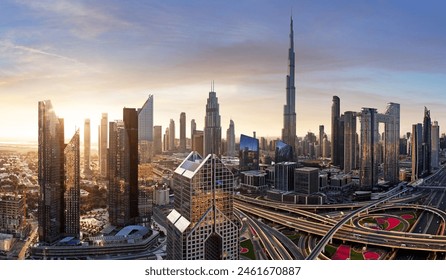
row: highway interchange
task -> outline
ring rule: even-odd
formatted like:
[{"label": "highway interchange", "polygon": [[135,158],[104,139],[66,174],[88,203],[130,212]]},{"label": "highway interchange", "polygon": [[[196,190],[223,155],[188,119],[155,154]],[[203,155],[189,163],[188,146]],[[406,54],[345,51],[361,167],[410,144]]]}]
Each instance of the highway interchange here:
[{"label": "highway interchange", "polygon": [[[346,204],[337,204],[312,206],[286,204],[260,199],[251,198],[240,195],[235,195],[234,206],[237,210],[236,215],[243,218],[244,223],[254,230],[265,255],[261,258],[274,259],[327,259],[324,253],[325,245],[332,243],[345,243],[382,248],[389,253],[385,255],[385,259],[445,259],[446,245],[445,225],[446,221],[446,170],[442,168],[416,187],[397,187],[391,192],[379,200]],[[416,211],[419,215],[414,223],[407,232],[379,230],[359,226],[353,220],[370,215],[399,210],[407,210]],[[294,230],[302,235],[293,247],[277,236],[278,229]]]}]

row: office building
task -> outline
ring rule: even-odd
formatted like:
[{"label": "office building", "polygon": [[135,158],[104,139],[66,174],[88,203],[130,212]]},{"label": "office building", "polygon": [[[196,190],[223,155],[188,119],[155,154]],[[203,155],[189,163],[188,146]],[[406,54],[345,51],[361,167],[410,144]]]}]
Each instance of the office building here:
[{"label": "office building", "polygon": [[183,111],[180,115],[180,140],[179,151],[182,152],[186,152],[186,113],[184,112]]},{"label": "office building", "polygon": [[[363,108],[361,113],[356,113],[361,116],[361,150],[360,183],[362,188],[368,190],[378,183],[378,164],[383,163],[384,180],[392,184],[399,182],[399,151],[400,119],[400,105],[396,103],[388,103],[385,114],[378,114],[376,109],[368,108]],[[379,140],[380,136],[379,131],[379,123],[384,123],[383,143],[384,147]]]},{"label": "office building", "polygon": [[235,129],[234,122],[231,118],[229,128],[228,127],[226,136],[227,146],[227,155],[232,157],[236,156],[235,147]]},{"label": "office building", "polygon": [[153,143],[154,155],[160,155],[162,152],[162,127],[160,126],[154,126],[153,129]]},{"label": "office building", "polygon": [[412,126],[411,141],[411,149],[412,171],[412,175],[411,180],[414,181],[420,178],[421,178],[423,170],[423,141],[422,136],[423,132],[423,128],[421,123],[417,123],[419,124],[413,124]]},{"label": "office building", "polygon": [[196,123],[195,119],[192,119],[191,122],[191,139],[193,139],[194,134],[197,129],[196,128]]},{"label": "office building", "polygon": [[340,141],[339,137],[340,133],[340,100],[338,96],[333,96],[331,112],[331,160],[332,164],[336,166],[340,166],[341,165],[340,160]]},{"label": "office building", "polygon": [[17,238],[24,237],[26,233],[24,231],[26,227],[26,215],[25,200],[24,196],[13,193],[0,193],[0,233],[11,234]]},{"label": "office building", "polygon": [[297,151],[296,142],[297,138],[296,133],[296,113],[295,108],[296,104],[295,97],[295,61],[294,42],[293,21],[291,17],[290,24],[290,29],[289,40],[290,44],[288,52],[288,74],[286,77],[286,103],[284,106],[284,123],[282,131],[282,141],[286,143],[292,147],[293,153],[293,161],[297,160],[296,151]]},{"label": "office building", "polygon": [[84,173],[89,173],[90,169],[91,146],[90,125],[90,119],[85,119],[84,126]]},{"label": "office building", "polygon": [[138,223],[148,227],[150,227],[151,218],[153,213],[154,198],[155,188],[154,186],[139,186],[138,189],[139,189],[138,196]]},{"label": "office building", "polygon": [[146,163],[151,162],[152,157],[154,153],[154,139],[153,135],[154,131],[153,120],[153,106],[154,102],[153,99],[153,95],[149,95],[148,98],[141,108],[137,109],[138,121],[138,138],[139,160],[140,163]]},{"label": "office building", "polygon": [[322,157],[323,155],[323,139],[325,134],[324,129],[324,125],[320,125],[319,128],[319,135],[318,139],[319,149],[319,153],[317,155],[318,157]]},{"label": "office building", "polygon": [[247,136],[248,135],[241,134],[240,140],[239,159],[239,168],[240,172],[254,170],[259,170],[259,140],[255,138]]},{"label": "office building", "polygon": [[107,153],[108,147],[108,114],[106,113],[102,113],[101,123],[100,127],[99,144],[99,163],[100,173],[103,178],[106,178],[107,176],[108,169],[107,165],[108,157]]},{"label": "office building", "polygon": [[304,167],[300,168],[296,168],[294,172],[294,181],[295,179],[294,190],[295,192],[301,194],[313,194],[319,192],[319,169],[310,167]]},{"label": "office building", "polygon": [[152,94],[150,94],[145,102],[141,108],[139,108],[137,112],[138,116],[138,139],[139,141],[144,140],[149,142],[153,141],[153,122],[154,116],[153,118],[154,110],[153,108],[154,104],[154,98]]},{"label": "office building", "polygon": [[192,150],[197,152],[197,153],[201,155],[204,154],[204,132],[199,130],[196,130],[194,134],[194,136],[192,140]]},{"label": "office building", "polygon": [[38,102],[38,180],[40,188],[38,207],[38,225],[39,241],[43,243],[53,243],[61,237],[63,232],[63,214],[64,210],[62,205],[64,196],[63,190],[64,180],[64,121],[56,116],[50,100]]},{"label": "office building", "polygon": [[66,146],[64,150],[65,161],[64,162],[64,170],[65,174],[64,179],[64,220],[64,235],[67,236],[79,238],[80,236],[80,141],[79,130],[77,130],[71,140]]},{"label": "office building", "polygon": [[169,141],[169,150],[172,151],[176,149],[175,140],[175,123],[173,119],[171,119],[169,125],[169,135],[168,139]]},{"label": "office building", "polygon": [[344,113],[344,165],[343,163],[345,173],[348,173],[353,170],[357,169],[356,154],[356,113],[354,112],[348,111]]},{"label": "office building", "polygon": [[282,162],[291,162],[294,156],[293,150],[292,146],[287,144],[282,141],[278,140],[275,144],[275,157],[274,161],[277,163]]},{"label": "office building", "polygon": [[274,165],[274,186],[276,190],[285,191],[285,192],[294,190],[294,170],[297,166],[297,162],[279,162]]},{"label": "office building", "polygon": [[239,231],[233,209],[233,174],[220,160],[215,154],[209,154],[203,159],[197,152],[191,152],[187,158],[178,166],[173,175],[175,190],[174,208],[167,217],[167,259],[174,260],[235,260],[239,259]]},{"label": "office building", "polygon": [[424,177],[429,175],[432,171],[431,165],[432,157],[432,148],[431,131],[432,127],[430,115],[430,110],[429,110],[425,107],[424,113],[423,126],[423,140],[422,144],[423,158],[423,167],[422,176]]},{"label": "office building", "polygon": [[163,151],[168,151],[170,150],[170,146],[169,143],[170,145],[169,127],[167,127],[164,134],[163,141]]},{"label": "office building", "polygon": [[434,121],[432,127],[431,132],[431,136],[432,158],[431,156],[432,161],[431,165],[433,169],[438,169],[439,167],[440,146],[440,139],[439,126],[437,121]]},{"label": "office building", "polygon": [[361,157],[360,180],[360,184],[362,189],[370,190],[378,181],[378,165],[376,160],[378,151],[377,146],[379,141],[378,138],[378,129],[377,110],[373,108],[362,108],[361,115]]},{"label": "office building", "polygon": [[110,224],[117,226],[123,226],[134,223],[138,216],[138,117],[136,109],[124,108],[123,113],[123,121],[110,122],[110,133],[109,178],[109,204],[108,208]]},{"label": "office building", "polygon": [[205,123],[204,132],[204,157],[210,154],[216,154],[217,156],[221,156],[221,118],[219,112],[219,106],[218,99],[214,90],[213,84],[207,100],[206,109]]},{"label": "office building", "polygon": [[384,158],[383,160],[384,164],[383,168],[384,174],[384,180],[390,182],[391,184],[395,184],[399,182],[399,152],[400,124],[400,104],[394,103],[388,103],[385,114],[380,116],[381,122],[384,122],[384,150],[383,154]]}]

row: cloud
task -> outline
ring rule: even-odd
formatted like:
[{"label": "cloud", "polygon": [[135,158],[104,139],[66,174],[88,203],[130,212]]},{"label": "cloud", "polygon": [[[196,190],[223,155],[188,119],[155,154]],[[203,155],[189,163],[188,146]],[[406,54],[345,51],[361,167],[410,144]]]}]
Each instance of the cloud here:
[{"label": "cloud", "polygon": [[128,22],[113,16],[106,5],[96,6],[90,3],[88,5],[78,1],[60,0],[48,0],[36,1],[16,0],[16,2],[33,10],[40,12],[39,16],[45,19],[54,26],[56,26],[62,22],[71,27],[72,33],[81,38],[86,39],[96,37],[109,30],[117,28],[126,28],[130,25]]}]

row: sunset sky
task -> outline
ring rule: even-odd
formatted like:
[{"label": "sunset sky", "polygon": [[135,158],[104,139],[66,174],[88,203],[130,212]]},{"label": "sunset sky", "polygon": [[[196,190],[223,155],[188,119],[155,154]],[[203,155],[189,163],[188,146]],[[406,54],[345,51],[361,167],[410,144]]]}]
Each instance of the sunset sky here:
[{"label": "sunset sky", "polygon": [[362,107],[372,107],[383,113],[388,102],[401,103],[401,134],[409,131],[412,123],[422,122],[424,106],[430,109],[433,120],[438,120],[441,132],[446,132],[446,1],[271,1],[253,0],[231,1],[129,1],[7,0],[0,3],[0,142],[37,141],[37,105],[40,100],[51,100],[57,115],[65,120],[65,133],[68,140],[74,133],[76,126],[83,129],[84,118],[91,118],[93,144],[97,142],[97,128],[103,111],[109,113],[109,121],[122,118],[122,107],[141,107],[150,93],[154,95],[154,123],[162,126],[163,133],[171,118],[175,120],[178,136],[180,112],[186,112],[188,137],[190,137],[190,119],[195,118],[198,130],[203,128],[206,101],[213,79],[219,101],[224,136],[230,119],[234,119],[236,135],[244,134],[271,137],[280,136],[282,128],[290,17],[292,12],[294,22],[296,63],[296,104],[298,137],[310,131],[317,133],[319,124],[324,124],[329,135],[332,95],[338,95],[341,100],[341,111],[360,111]]}]

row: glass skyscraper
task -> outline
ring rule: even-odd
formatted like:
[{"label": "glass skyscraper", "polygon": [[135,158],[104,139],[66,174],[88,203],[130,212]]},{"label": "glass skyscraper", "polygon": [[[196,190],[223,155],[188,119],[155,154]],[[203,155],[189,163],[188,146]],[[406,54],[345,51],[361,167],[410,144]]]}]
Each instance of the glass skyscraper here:
[{"label": "glass skyscraper", "polygon": [[79,237],[80,235],[80,141],[79,130],[77,130],[71,140],[66,146],[64,152],[65,159],[64,162],[65,175],[64,186],[65,191],[64,194],[64,226],[65,230],[64,234],[68,236]]},{"label": "glass skyscraper", "polygon": [[38,207],[38,225],[39,241],[45,243],[53,243],[61,237],[63,232],[63,216],[64,212],[63,205],[64,194],[63,190],[64,180],[64,120],[57,117],[50,100],[38,102],[38,180],[40,188]]},{"label": "glass skyscraper", "polygon": [[204,152],[203,156],[207,156],[209,154],[216,154],[217,156],[221,156],[221,118],[219,112],[219,106],[218,99],[212,85],[211,91],[207,100],[206,109],[205,123],[204,132]]},{"label": "glass skyscraper", "polygon": [[220,160],[215,154],[208,154],[204,159],[196,152],[191,152],[187,158],[182,162],[174,172],[174,208],[168,216],[167,241],[167,258],[173,260],[193,260],[204,259],[213,260],[217,259],[234,260],[239,259],[239,231],[233,211],[233,174]]}]

